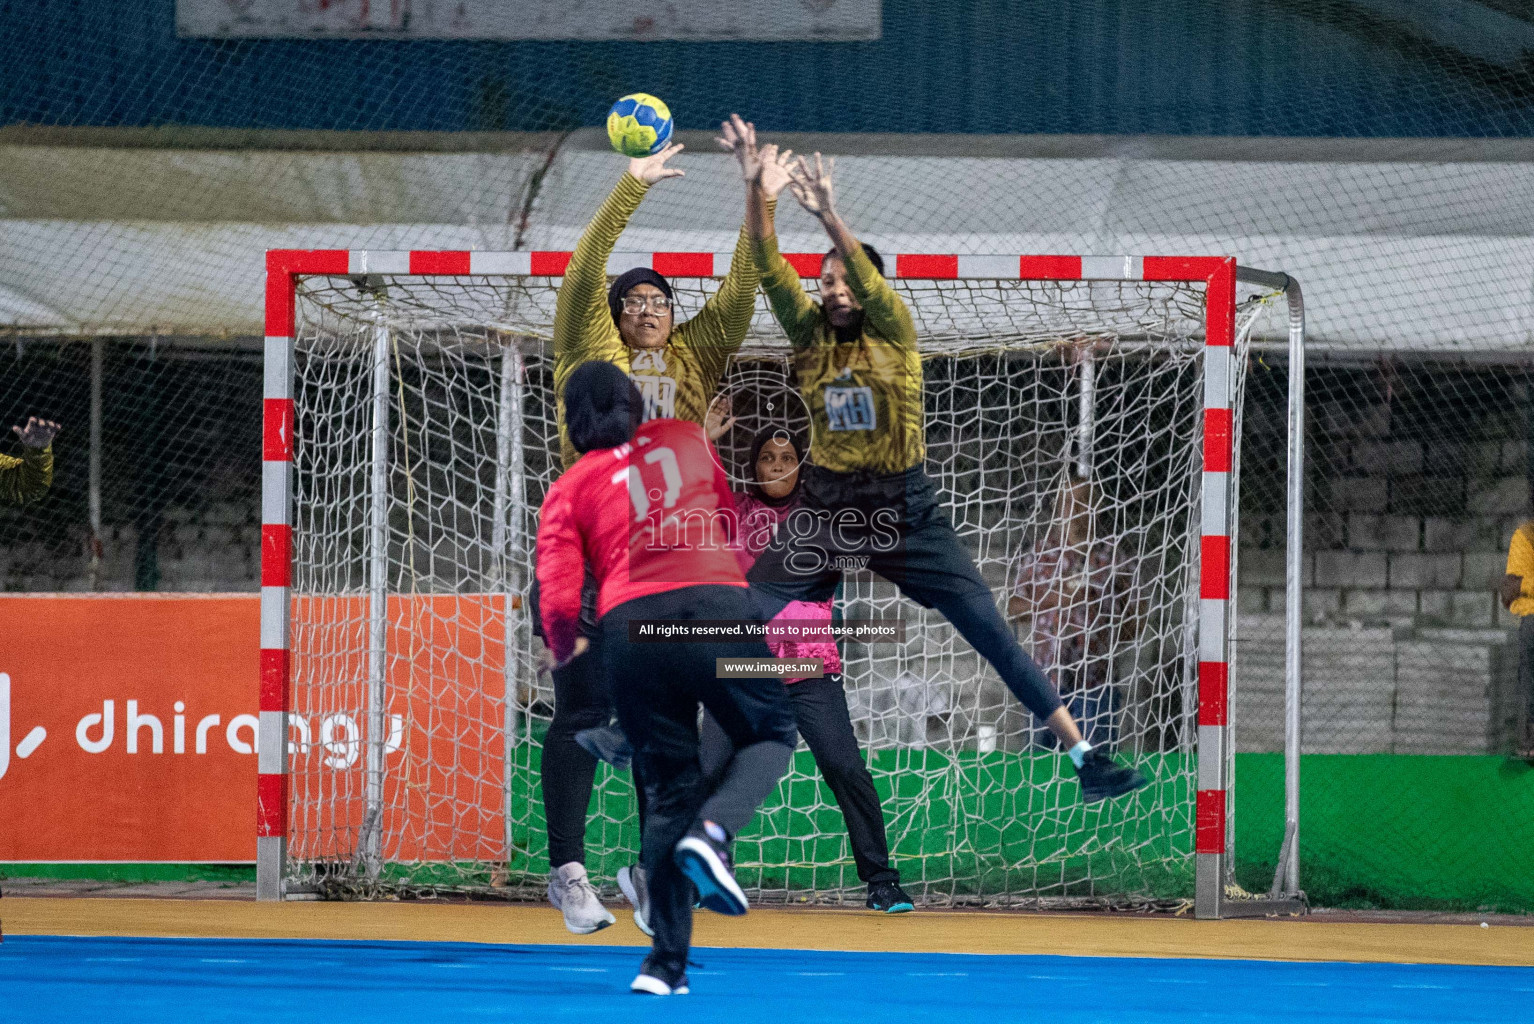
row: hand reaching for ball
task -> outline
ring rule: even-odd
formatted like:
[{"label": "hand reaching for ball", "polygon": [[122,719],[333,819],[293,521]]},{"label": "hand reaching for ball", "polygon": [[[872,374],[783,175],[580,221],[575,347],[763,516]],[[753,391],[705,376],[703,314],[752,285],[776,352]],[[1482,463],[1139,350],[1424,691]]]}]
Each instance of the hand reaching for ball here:
[{"label": "hand reaching for ball", "polygon": [[673,143],[651,156],[630,159],[628,173],[649,186],[665,178],[680,177],[686,175],[682,169],[665,167],[665,162],[686,148],[680,143]]}]

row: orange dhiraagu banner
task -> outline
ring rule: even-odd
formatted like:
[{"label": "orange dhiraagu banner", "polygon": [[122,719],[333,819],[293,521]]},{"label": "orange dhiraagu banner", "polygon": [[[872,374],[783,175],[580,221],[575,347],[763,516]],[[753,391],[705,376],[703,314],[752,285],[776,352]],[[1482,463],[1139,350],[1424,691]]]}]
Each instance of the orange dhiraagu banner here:
[{"label": "orange dhiraagu banner", "polygon": [[255,597],[124,596],[0,597],[0,861],[174,861],[233,862],[254,860],[256,760],[254,756],[259,603]]},{"label": "orange dhiraagu banner", "polygon": [[[0,597],[0,861],[242,862],[254,860],[259,600],[252,596],[130,595]],[[387,860],[492,860],[504,857],[502,765],[505,696],[501,600],[483,595],[390,597],[382,811]],[[292,853],[304,857],[349,856],[365,813],[368,637],[364,598],[295,598],[293,680],[296,699],[290,726]]]}]

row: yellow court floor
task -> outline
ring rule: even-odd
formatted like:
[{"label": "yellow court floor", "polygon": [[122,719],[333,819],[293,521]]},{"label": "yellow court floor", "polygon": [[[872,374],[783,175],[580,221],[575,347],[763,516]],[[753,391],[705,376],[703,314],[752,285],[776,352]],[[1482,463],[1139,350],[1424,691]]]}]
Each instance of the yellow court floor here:
[{"label": "yellow court floor", "polygon": [[[1316,919],[1200,921],[1171,917],[1005,912],[925,911],[891,917],[856,910],[762,908],[740,920],[697,914],[694,941],[697,946],[863,951],[1381,962],[1534,966],[1534,927],[1320,921]],[[619,924],[587,937],[566,932],[558,912],[547,906],[455,903],[315,902],[257,903],[252,901],[125,898],[8,897],[0,901],[0,930],[8,934],[110,936],[444,941],[533,944],[647,945],[625,909],[613,908]]]}]

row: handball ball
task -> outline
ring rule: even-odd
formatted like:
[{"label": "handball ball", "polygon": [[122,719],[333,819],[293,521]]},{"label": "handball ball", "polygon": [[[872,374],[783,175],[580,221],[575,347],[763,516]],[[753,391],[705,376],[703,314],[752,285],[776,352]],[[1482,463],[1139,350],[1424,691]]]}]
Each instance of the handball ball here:
[{"label": "handball ball", "polygon": [[673,133],[673,120],[667,105],[657,97],[643,93],[634,93],[620,98],[611,108],[607,121],[607,132],[613,149],[625,155],[637,158],[655,154],[667,145]]}]

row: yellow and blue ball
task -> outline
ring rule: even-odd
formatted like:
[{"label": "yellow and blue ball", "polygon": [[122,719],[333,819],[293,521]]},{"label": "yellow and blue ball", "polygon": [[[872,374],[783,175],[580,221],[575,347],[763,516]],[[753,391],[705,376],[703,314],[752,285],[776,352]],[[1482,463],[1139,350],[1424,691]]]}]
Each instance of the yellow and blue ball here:
[{"label": "yellow and blue ball", "polygon": [[630,157],[642,157],[655,154],[666,146],[673,132],[673,120],[667,105],[657,97],[642,92],[621,97],[611,108],[607,121],[607,133],[614,149]]}]

